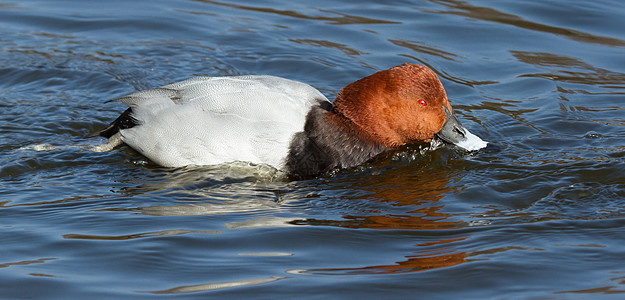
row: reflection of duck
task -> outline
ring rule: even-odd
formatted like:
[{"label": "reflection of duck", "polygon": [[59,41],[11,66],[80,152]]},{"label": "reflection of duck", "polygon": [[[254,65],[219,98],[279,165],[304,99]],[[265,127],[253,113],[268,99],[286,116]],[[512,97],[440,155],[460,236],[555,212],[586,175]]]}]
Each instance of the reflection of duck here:
[{"label": "reflection of duck", "polygon": [[[340,202],[356,202],[365,198],[370,201],[379,201],[389,205],[389,209],[373,211],[368,209],[361,212],[343,215],[341,220],[326,220],[314,219],[292,221],[291,224],[308,225],[337,226],[347,228],[387,230],[399,230],[398,235],[404,230],[428,230],[427,242],[418,243],[414,252],[405,255],[405,260],[393,264],[368,266],[353,268],[332,268],[297,270],[291,272],[300,273],[344,275],[412,272],[447,267],[464,263],[469,253],[462,251],[455,251],[453,244],[466,240],[466,236],[453,233],[449,236],[449,232],[466,226],[466,222],[451,220],[449,215],[441,211],[443,206],[439,201],[447,194],[454,191],[448,187],[450,174],[448,170],[434,167],[429,163],[413,163],[398,167],[384,168],[385,171],[373,176],[358,176],[357,180],[348,177],[343,185],[348,185],[351,191],[359,191],[340,196]],[[422,168],[415,172],[415,168]]]},{"label": "reflection of duck", "polygon": [[443,250],[439,252],[435,252],[418,255],[414,255],[408,256],[406,260],[390,265],[379,265],[354,268],[326,268],[299,270],[288,270],[289,273],[306,274],[344,275],[375,274],[390,274],[414,272],[449,267],[466,262],[467,252],[449,253]]},{"label": "reflection of duck", "polygon": [[[377,201],[388,205],[388,209],[382,211],[378,210],[363,209],[361,213],[342,215],[343,221],[329,220],[327,224],[350,228],[385,229],[452,229],[465,226],[465,222],[447,220],[450,216],[440,211],[444,207],[438,202],[445,194],[454,191],[448,187],[450,174],[448,170],[440,168],[434,162],[425,162],[421,163],[412,161],[402,166],[395,166],[384,168],[376,168],[385,170],[375,175],[367,176],[349,176],[332,180],[335,185],[346,186],[350,192],[339,196],[341,203],[353,203],[364,198],[368,201]],[[298,221],[298,224],[309,224],[320,225],[324,224],[326,220],[318,220],[309,219],[305,221]],[[421,158],[427,160],[438,153],[432,153]],[[382,161],[380,165],[387,163]]]},{"label": "reflection of duck", "polygon": [[137,92],[117,99],[131,107],[106,128],[94,134],[109,138],[107,149],[125,143],[160,165],[171,167],[190,165],[211,165],[235,161],[246,161],[258,164],[266,164],[285,171],[296,178],[313,176],[338,168],[347,168],[357,166],[392,148],[411,143],[429,141],[437,136],[443,140],[470,150],[482,148],[487,144],[466,130],[454,115],[443,87],[435,73],[426,67],[412,64],[404,64],[369,76],[350,84],[341,90],[332,104],[317,90],[306,84],[286,79],[270,76],[198,77],[154,89]]},{"label": "reflection of duck", "polygon": [[[271,228],[303,225],[343,227],[348,231],[358,229],[393,230],[390,236],[408,238],[408,253],[379,252],[379,258],[390,263],[347,268],[335,267],[288,271],[295,273],[335,274],[368,274],[413,272],[446,267],[464,263],[470,254],[464,251],[457,251],[456,245],[468,238],[466,232],[457,233],[455,229],[466,227],[466,223],[451,219],[449,215],[442,211],[443,205],[439,202],[444,196],[454,191],[447,184],[455,175],[448,168],[440,167],[448,164],[446,160],[434,162],[442,152],[448,151],[443,148],[418,157],[423,160],[415,161],[411,159],[400,161],[388,157],[378,163],[376,168],[367,169],[374,173],[369,176],[360,176],[363,171],[356,174],[344,173],[329,180],[311,180],[292,183],[276,182],[253,182],[243,178],[237,182],[228,179],[227,184],[210,182],[206,179],[216,175],[210,173],[211,168],[185,169],[166,172],[169,180],[164,180],[165,186],[143,186],[127,191],[131,193],[167,190],[167,194],[176,195],[177,205],[148,206],[129,209],[145,214],[164,216],[230,214],[243,212],[252,217],[223,224],[229,229]],[[342,207],[334,207],[334,211],[340,211],[344,213],[339,220],[303,219],[298,214],[294,217],[283,217],[290,214],[288,209],[283,210],[282,200],[298,211],[306,210],[300,204],[314,202],[314,206],[323,206],[323,212],[327,212],[329,204],[317,201],[331,201]],[[195,195],[199,199],[211,199],[199,201],[195,200]],[[363,207],[362,202],[373,205]],[[175,186],[185,188],[176,191]],[[317,197],[325,200],[312,200]],[[312,190],[319,194],[310,194]],[[188,198],[186,202],[179,201]]]}]

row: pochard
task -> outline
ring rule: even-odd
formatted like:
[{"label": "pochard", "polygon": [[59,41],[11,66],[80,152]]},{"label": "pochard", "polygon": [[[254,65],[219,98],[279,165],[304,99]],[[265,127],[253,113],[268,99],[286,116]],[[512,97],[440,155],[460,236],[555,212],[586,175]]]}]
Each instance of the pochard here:
[{"label": "pochard", "polygon": [[92,135],[109,138],[104,148],[109,149],[125,143],[155,163],[167,167],[178,167],[190,165],[213,165],[237,161],[265,164],[284,171],[293,178],[313,177],[338,168],[351,168],[372,160],[381,153],[407,144],[429,142],[436,138],[471,151],[485,147],[487,143],[464,128],[454,114],[442,84],[435,73],[425,66],[406,63],[365,77],[342,88],[332,103],[318,90],[307,84],[274,76],[258,75],[219,77],[197,77],[153,89],[139,91],[115,100],[131,106],[107,127]]}]

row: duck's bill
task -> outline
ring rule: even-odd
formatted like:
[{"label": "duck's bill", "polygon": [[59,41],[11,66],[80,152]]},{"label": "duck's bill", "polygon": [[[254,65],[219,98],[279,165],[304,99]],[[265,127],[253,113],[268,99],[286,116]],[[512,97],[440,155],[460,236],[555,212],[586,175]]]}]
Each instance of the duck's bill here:
[{"label": "duck's bill", "polygon": [[446,142],[454,144],[469,151],[479,150],[487,146],[488,143],[484,141],[477,136],[469,132],[460,122],[454,114],[447,109],[447,107],[443,106],[446,118],[446,120],[441,130],[435,135],[439,138]]}]

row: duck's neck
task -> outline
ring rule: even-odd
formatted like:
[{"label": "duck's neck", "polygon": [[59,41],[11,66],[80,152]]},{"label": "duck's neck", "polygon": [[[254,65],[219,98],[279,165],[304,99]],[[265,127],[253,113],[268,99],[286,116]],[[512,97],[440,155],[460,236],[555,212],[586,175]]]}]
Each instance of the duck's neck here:
[{"label": "duck's neck", "polygon": [[329,104],[314,107],[307,116],[304,131],[296,134],[293,139],[286,162],[286,171],[293,177],[297,179],[311,177],[328,172],[337,168],[349,168],[357,166],[373,158],[388,149],[383,144],[377,141],[370,135],[361,129],[354,123],[340,114],[336,114]]}]

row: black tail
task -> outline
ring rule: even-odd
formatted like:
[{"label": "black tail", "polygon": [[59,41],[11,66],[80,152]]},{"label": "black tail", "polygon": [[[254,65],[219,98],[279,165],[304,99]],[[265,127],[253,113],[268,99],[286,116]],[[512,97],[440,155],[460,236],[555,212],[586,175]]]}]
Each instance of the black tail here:
[{"label": "black tail", "polygon": [[138,124],[136,120],[131,116],[132,108],[128,108],[128,109],[121,114],[121,115],[105,128],[101,130],[89,135],[88,137],[92,137],[101,136],[107,138],[109,138],[123,129],[131,128]]}]

